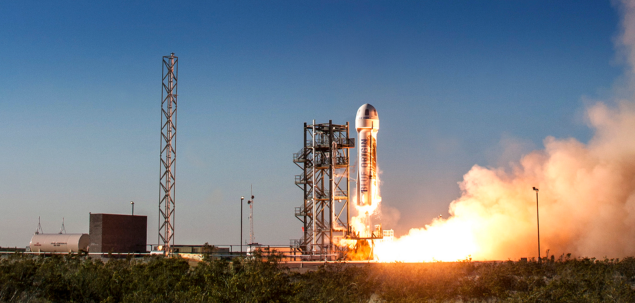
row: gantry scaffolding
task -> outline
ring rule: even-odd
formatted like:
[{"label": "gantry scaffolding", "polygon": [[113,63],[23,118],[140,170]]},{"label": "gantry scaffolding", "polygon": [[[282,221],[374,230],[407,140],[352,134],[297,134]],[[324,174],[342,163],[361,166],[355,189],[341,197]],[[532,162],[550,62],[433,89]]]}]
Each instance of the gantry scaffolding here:
[{"label": "gantry scaffolding", "polygon": [[173,53],[169,56],[163,56],[162,71],[162,94],[161,127],[160,162],[160,189],[159,212],[159,227],[158,242],[163,245],[163,251],[167,254],[171,253],[171,247],[174,243],[175,196],[176,140],[178,70],[178,58]]},{"label": "gantry scaffolding", "polygon": [[295,208],[295,215],[303,224],[303,238],[298,240],[292,240],[291,246],[304,255],[310,255],[317,259],[335,259],[337,255],[337,248],[335,244],[342,238],[347,236],[350,224],[350,191],[349,148],[354,148],[355,140],[349,137],[349,123],[341,125],[330,123],[316,124],[314,120],[312,125],[304,124],[304,139],[302,149],[293,155],[293,162],[302,169],[303,173],[295,176],[295,183],[304,193],[303,206]]}]

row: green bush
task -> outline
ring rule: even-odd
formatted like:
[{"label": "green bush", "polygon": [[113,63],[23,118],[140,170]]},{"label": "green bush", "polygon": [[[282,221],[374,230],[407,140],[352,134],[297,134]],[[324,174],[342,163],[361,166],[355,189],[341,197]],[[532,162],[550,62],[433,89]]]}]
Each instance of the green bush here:
[{"label": "green bush", "polygon": [[185,259],[159,257],[111,259],[105,262],[85,256],[73,255],[47,257],[16,254],[0,259],[0,302],[369,302],[371,298],[388,302],[630,302],[635,302],[635,258],[595,260],[587,258],[577,259],[564,256],[557,260],[513,262],[473,262],[431,263],[411,264],[407,263],[363,264],[328,263],[315,270],[300,274],[285,268],[280,255],[257,252],[252,258],[235,259],[231,261],[207,259],[191,267]]}]

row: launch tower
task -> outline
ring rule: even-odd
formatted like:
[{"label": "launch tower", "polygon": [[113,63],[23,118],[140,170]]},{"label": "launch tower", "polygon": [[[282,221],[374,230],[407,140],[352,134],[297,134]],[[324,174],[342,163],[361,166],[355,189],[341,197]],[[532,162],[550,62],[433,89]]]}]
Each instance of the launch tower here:
[{"label": "launch tower", "polygon": [[333,124],[331,120],[329,123],[316,124],[314,120],[312,125],[304,124],[304,135],[303,148],[293,155],[293,162],[301,168],[303,173],[295,176],[295,184],[303,190],[304,194],[303,206],[295,208],[295,215],[303,224],[303,237],[292,243],[293,248],[298,250],[304,255],[311,255],[322,260],[335,258],[335,244],[342,238],[346,236],[349,229],[350,214],[349,149],[355,147],[355,140],[349,137],[349,123],[342,125]]}]

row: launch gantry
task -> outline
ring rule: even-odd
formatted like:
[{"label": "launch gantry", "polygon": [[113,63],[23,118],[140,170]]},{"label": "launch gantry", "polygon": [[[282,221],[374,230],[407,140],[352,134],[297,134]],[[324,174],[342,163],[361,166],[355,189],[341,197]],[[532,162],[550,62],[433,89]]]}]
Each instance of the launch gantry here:
[{"label": "launch gantry", "polygon": [[293,156],[293,162],[302,169],[303,173],[295,176],[295,184],[303,190],[304,194],[303,206],[295,208],[295,215],[303,224],[303,238],[292,242],[292,246],[304,255],[310,255],[322,260],[336,258],[336,243],[347,235],[350,229],[350,188],[349,149],[355,147],[355,140],[349,137],[349,123],[341,125],[330,123],[316,124],[314,120],[312,125],[304,124],[304,137],[303,148]]}]

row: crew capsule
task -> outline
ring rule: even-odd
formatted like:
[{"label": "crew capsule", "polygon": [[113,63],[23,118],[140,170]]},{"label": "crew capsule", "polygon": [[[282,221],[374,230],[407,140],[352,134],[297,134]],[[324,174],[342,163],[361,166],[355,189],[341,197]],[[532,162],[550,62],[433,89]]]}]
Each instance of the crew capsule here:
[{"label": "crew capsule", "polygon": [[375,130],[379,130],[379,120],[377,112],[375,108],[370,104],[364,104],[358,109],[355,122],[356,128],[358,132],[363,128],[370,128]]}]

